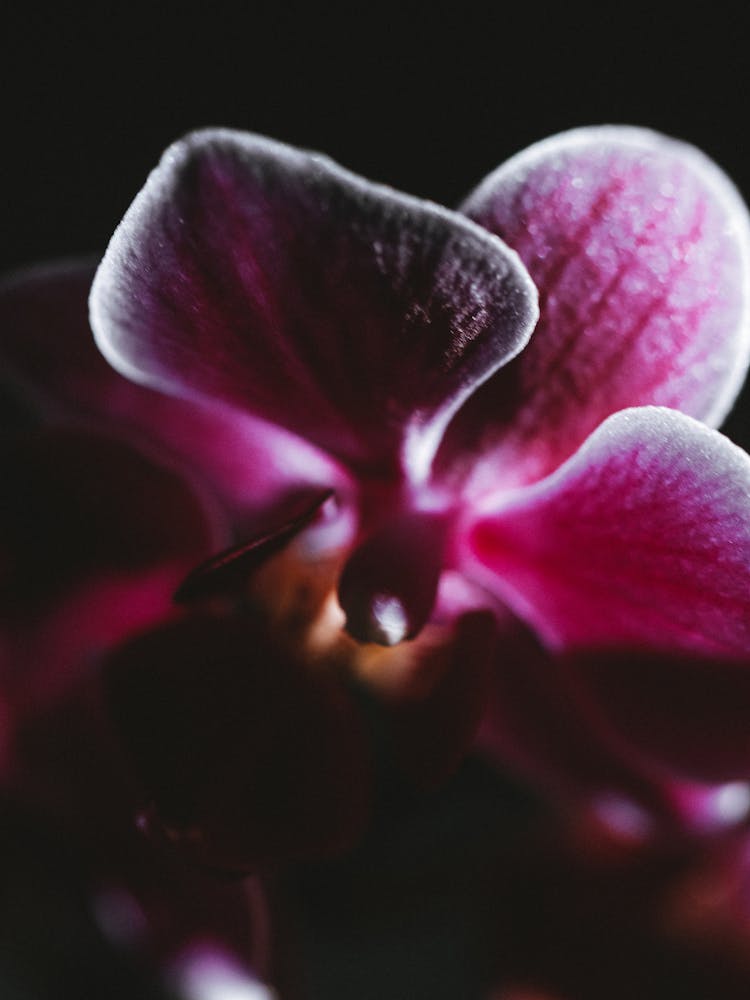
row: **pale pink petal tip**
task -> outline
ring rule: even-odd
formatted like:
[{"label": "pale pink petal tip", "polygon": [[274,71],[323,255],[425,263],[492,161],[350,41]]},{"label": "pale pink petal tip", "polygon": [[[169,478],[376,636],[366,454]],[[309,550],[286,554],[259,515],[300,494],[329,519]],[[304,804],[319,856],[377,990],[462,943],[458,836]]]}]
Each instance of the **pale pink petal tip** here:
[{"label": "pale pink petal tip", "polygon": [[605,417],[620,409],[641,405],[668,405],[716,427],[729,411],[744,379],[750,354],[750,226],[746,207],[731,181],[710,159],[694,147],[645,129],[621,126],[581,128],[540,142],[508,161],[486,179],[468,199],[462,210],[517,250],[539,290],[541,318],[527,350],[496,378],[495,415],[485,406],[506,465],[519,464],[516,482],[542,478],[568,457]]},{"label": "pale pink petal tip", "polygon": [[678,412],[662,408],[648,407],[626,410],[608,419],[571,460],[546,480],[513,494],[491,497],[467,535],[470,554],[486,571],[488,583],[554,648],[640,648],[745,659],[750,655],[750,458],[719,433]]},{"label": "pale pink petal tip", "polygon": [[220,947],[204,944],[195,947],[180,955],[168,971],[167,978],[184,1000],[273,1000],[277,996],[256,978],[252,972]]}]

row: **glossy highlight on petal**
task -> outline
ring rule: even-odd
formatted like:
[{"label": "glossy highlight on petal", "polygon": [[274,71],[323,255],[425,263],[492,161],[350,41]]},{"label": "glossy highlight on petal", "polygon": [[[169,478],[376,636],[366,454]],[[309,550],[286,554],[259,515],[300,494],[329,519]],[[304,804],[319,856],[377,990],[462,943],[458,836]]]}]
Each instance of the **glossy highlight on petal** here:
[{"label": "glossy highlight on petal", "polygon": [[646,407],[623,411],[608,419],[569,462],[547,480],[513,494],[490,497],[466,537],[471,556],[487,571],[487,581],[553,648],[590,647],[643,647],[658,651],[743,658],[750,654],[750,458],[719,433],[674,410]]},{"label": "glossy highlight on petal", "polygon": [[451,452],[481,448],[492,453],[492,462],[503,467],[505,480],[515,484],[541,479],[568,458],[604,418],[625,407],[656,404],[678,409],[715,427],[729,411],[746,373],[750,348],[750,227],[747,210],[734,186],[716,165],[694,147],[644,129],[612,126],[574,130],[545,140],[514,157],[487,178],[463,205],[468,215],[502,237],[519,252],[540,292],[540,320],[529,346],[518,359],[491,380],[460,418]]},{"label": "glossy highlight on petal", "polygon": [[413,478],[425,475],[445,424],[472,390],[525,345],[536,318],[536,292],[516,254],[493,236],[458,214],[358,178],[326,158],[248,134],[219,129],[191,134],[168,150],[118,228],[96,277],[91,293],[91,322],[100,348],[116,369],[139,382],[178,395],[212,399],[288,428],[354,466],[391,469],[406,464]]}]

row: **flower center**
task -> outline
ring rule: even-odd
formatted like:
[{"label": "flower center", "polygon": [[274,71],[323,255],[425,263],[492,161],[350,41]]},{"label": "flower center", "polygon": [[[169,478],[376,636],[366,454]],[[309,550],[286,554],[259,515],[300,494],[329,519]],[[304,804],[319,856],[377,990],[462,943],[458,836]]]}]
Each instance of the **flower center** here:
[{"label": "flower center", "polygon": [[330,490],[298,498],[277,526],[253,540],[219,553],[189,573],[174,597],[182,604],[200,604],[230,601],[230,605],[275,634],[279,648],[307,663],[312,671],[320,670],[363,680],[369,686],[395,691],[411,685],[424,671],[425,652],[441,646],[447,637],[445,627],[427,626],[436,603],[452,517],[447,509],[398,509],[398,502],[376,504],[376,510],[362,513],[372,526],[354,548],[314,550],[307,530],[316,521],[324,522],[321,512],[332,495]]},{"label": "flower center", "polygon": [[427,622],[434,607],[440,576],[443,566],[448,520],[447,513],[409,510],[391,518],[365,538],[346,563],[338,587],[338,599],[345,614],[347,632],[360,642],[372,642],[390,646],[417,635]]}]

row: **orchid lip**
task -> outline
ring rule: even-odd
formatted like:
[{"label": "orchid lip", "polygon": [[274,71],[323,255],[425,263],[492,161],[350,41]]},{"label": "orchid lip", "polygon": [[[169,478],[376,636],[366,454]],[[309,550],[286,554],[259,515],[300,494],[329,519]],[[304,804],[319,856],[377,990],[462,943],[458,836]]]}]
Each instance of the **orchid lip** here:
[{"label": "orchid lip", "polygon": [[174,594],[174,602],[184,604],[231,594],[241,590],[249,575],[269,558],[283,549],[290,541],[310,524],[322,507],[335,493],[329,489],[318,494],[302,508],[282,523],[256,538],[228,548],[197,566],[187,575]]},{"label": "orchid lip", "polygon": [[382,525],[366,538],[354,552],[344,568],[339,584],[339,602],[346,616],[346,632],[359,641],[391,646],[416,636],[429,619],[435,603],[451,517],[444,511],[425,511],[409,510]]}]

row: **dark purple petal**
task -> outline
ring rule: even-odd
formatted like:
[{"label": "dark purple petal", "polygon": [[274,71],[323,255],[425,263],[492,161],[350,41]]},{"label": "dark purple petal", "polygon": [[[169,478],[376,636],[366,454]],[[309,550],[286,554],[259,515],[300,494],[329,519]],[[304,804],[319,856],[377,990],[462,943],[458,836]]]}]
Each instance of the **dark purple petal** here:
[{"label": "dark purple petal", "polygon": [[132,764],[150,803],[144,815],[145,828],[189,858],[224,869],[243,872],[268,864],[327,853],[344,847],[361,831],[369,806],[369,765],[359,713],[336,678],[311,670],[279,650],[279,643],[249,619],[194,617],[142,635],[117,651],[107,665],[108,704]]},{"label": "dark purple petal", "polygon": [[514,493],[490,497],[467,535],[468,552],[487,572],[487,583],[554,648],[638,648],[742,659],[750,655],[750,458],[719,433],[674,410],[646,407],[624,411],[606,420],[572,459],[546,480]]},{"label": "dark purple petal", "polygon": [[446,210],[362,180],[323,157],[240,132],[213,130],[191,134],[167,151],[115,234],[91,290],[91,320],[100,348],[116,368],[137,381],[180,395],[218,401],[290,429],[354,466],[393,471],[400,461],[415,475],[425,474],[446,422],[472,390],[524,346],[536,316],[535,291],[514,253],[479,227]]},{"label": "dark purple petal", "polygon": [[269,510],[311,487],[349,489],[342,470],[307,443],[277,428],[239,413],[206,408],[141,387],[118,374],[100,355],[89,326],[87,299],[96,264],[89,260],[72,260],[42,266],[7,277],[0,287],[0,355],[9,374],[33,395],[47,417],[121,437],[165,458],[173,457],[232,511],[238,531],[253,533],[267,528]]},{"label": "dark purple petal", "polygon": [[532,146],[490,175],[469,198],[463,209],[519,252],[540,292],[540,320],[529,346],[515,362],[496,375],[461,416],[448,452],[490,450],[497,474],[513,484],[541,479],[568,458],[604,418],[622,408],[653,403],[675,408],[715,426],[725,417],[745,377],[750,341],[748,286],[750,271],[748,212],[730,181],[708,158],[692,147],[643,129],[617,127],[577,129]]},{"label": "dark purple petal", "polygon": [[16,435],[2,442],[3,476],[0,497],[3,516],[0,522],[0,542],[4,572],[0,584],[3,611],[24,614],[43,601],[60,598],[83,577],[113,572],[132,573],[161,560],[196,555],[210,544],[209,539],[218,537],[189,487],[170,469],[161,468],[123,442],[81,431],[47,429]]},{"label": "dark purple petal", "polygon": [[101,675],[91,668],[70,683],[64,697],[53,705],[40,706],[23,721],[15,735],[13,769],[4,786],[5,799],[45,823],[53,833],[56,842],[80,853],[89,905],[103,933],[118,946],[136,950],[139,956],[165,965],[196,944],[211,941],[245,963],[264,959],[263,927],[254,921],[265,916],[259,890],[252,883],[221,879],[146,840],[133,822],[139,795],[101,705]]},{"label": "dark purple petal", "polygon": [[750,776],[750,664],[687,655],[669,656],[641,651],[571,656],[568,666],[580,679],[590,704],[636,753],[660,764],[668,773],[693,780],[716,783],[747,780]]},{"label": "dark purple petal", "polygon": [[509,617],[501,629],[496,659],[487,688],[485,710],[477,744],[498,762],[557,797],[569,808],[592,810],[610,831],[629,840],[646,840],[654,831],[656,821],[666,822],[674,818],[673,804],[663,776],[658,774],[631,748],[615,738],[602,718],[585,697],[585,688],[568,664],[544,650],[528,631]]}]

